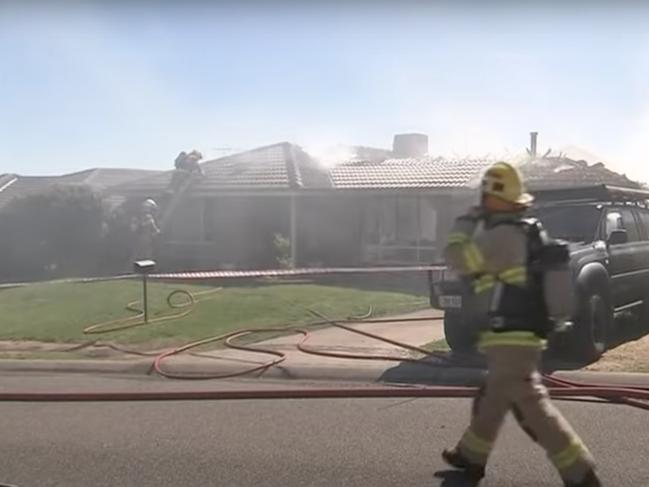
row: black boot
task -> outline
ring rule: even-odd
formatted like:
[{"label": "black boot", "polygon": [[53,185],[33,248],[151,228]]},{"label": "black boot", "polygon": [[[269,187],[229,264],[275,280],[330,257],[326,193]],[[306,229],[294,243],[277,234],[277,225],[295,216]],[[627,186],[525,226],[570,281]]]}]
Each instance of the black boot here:
[{"label": "black boot", "polygon": [[451,449],[445,449],[442,454],[442,457],[446,463],[455,468],[463,471],[473,480],[479,481],[481,479],[485,476],[485,468],[484,466],[472,463],[456,448]]},{"label": "black boot", "polygon": [[602,484],[594,470],[590,470],[584,477],[581,481],[577,482],[572,482],[568,481],[564,483],[565,487],[602,487]]}]

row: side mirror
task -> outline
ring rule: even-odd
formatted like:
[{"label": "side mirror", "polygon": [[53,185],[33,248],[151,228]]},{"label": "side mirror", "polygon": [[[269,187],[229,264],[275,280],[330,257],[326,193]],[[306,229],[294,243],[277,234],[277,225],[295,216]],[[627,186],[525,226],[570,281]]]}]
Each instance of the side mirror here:
[{"label": "side mirror", "polygon": [[626,230],[620,229],[616,229],[611,232],[608,237],[607,241],[609,245],[614,245],[623,244],[628,242],[628,235]]}]

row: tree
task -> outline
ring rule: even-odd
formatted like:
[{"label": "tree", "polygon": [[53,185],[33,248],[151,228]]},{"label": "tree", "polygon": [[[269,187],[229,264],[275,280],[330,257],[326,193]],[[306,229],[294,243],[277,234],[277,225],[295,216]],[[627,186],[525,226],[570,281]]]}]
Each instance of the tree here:
[{"label": "tree", "polygon": [[105,212],[101,198],[86,186],[55,186],[42,193],[31,195],[12,201],[0,215],[0,276],[12,279],[35,279],[68,276],[80,276],[92,274],[100,268],[103,252],[102,240],[105,227]]}]

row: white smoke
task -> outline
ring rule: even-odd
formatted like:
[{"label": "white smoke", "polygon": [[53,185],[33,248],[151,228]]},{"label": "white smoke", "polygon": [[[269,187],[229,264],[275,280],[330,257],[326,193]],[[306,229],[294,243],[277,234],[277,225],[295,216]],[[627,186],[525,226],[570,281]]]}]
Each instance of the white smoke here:
[{"label": "white smoke", "polygon": [[354,159],[356,154],[352,146],[346,145],[339,143],[311,142],[303,145],[304,150],[312,157],[316,159],[321,165],[327,168],[330,168],[347,161]]}]

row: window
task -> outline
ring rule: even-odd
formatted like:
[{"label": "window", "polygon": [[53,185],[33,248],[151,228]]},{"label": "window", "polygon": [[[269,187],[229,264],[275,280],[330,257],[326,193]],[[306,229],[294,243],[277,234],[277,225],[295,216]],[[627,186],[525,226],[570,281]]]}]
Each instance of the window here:
[{"label": "window", "polygon": [[429,198],[422,198],[420,201],[419,215],[420,223],[420,244],[435,245],[437,238],[437,212],[433,200]]},{"label": "window", "polygon": [[617,230],[626,230],[629,242],[640,240],[640,232],[632,210],[628,208],[624,208],[615,211],[611,211],[607,214],[606,225],[606,237],[609,237],[612,231]]},{"label": "window", "polygon": [[624,229],[624,227],[621,214],[616,211],[614,212],[608,212],[606,219],[606,238],[608,239],[612,232],[616,230]]},{"label": "window", "polygon": [[203,200],[191,198],[182,202],[175,210],[174,216],[169,227],[169,233],[171,240],[178,241],[185,241],[202,240],[203,236],[203,217],[204,205]]},{"label": "window", "polygon": [[411,197],[390,196],[378,199],[375,203],[370,206],[365,216],[365,241],[369,243],[378,243],[390,245],[416,246],[423,243],[434,244],[436,239],[437,212],[431,199]]},{"label": "window", "polygon": [[638,213],[639,220],[643,231],[641,233],[643,240],[649,240],[649,211],[645,210],[639,210]]},{"label": "window", "polygon": [[434,199],[426,197],[398,196],[382,196],[373,201],[367,208],[365,213],[363,238],[367,260],[390,261],[407,261],[430,262],[436,260],[437,216]]},{"label": "window", "polygon": [[640,240],[640,235],[638,226],[632,210],[630,209],[623,209],[620,211],[621,215],[623,224],[623,228],[627,231],[628,239],[631,242]]},{"label": "window", "polygon": [[396,238],[397,242],[404,245],[417,246],[419,237],[419,216],[418,199],[413,197],[400,197],[397,199],[396,216],[396,229],[397,227]]},{"label": "window", "polygon": [[539,207],[534,213],[540,220],[543,226],[552,237],[575,242],[592,242],[596,235],[601,215],[601,211],[594,206],[562,206]]}]

